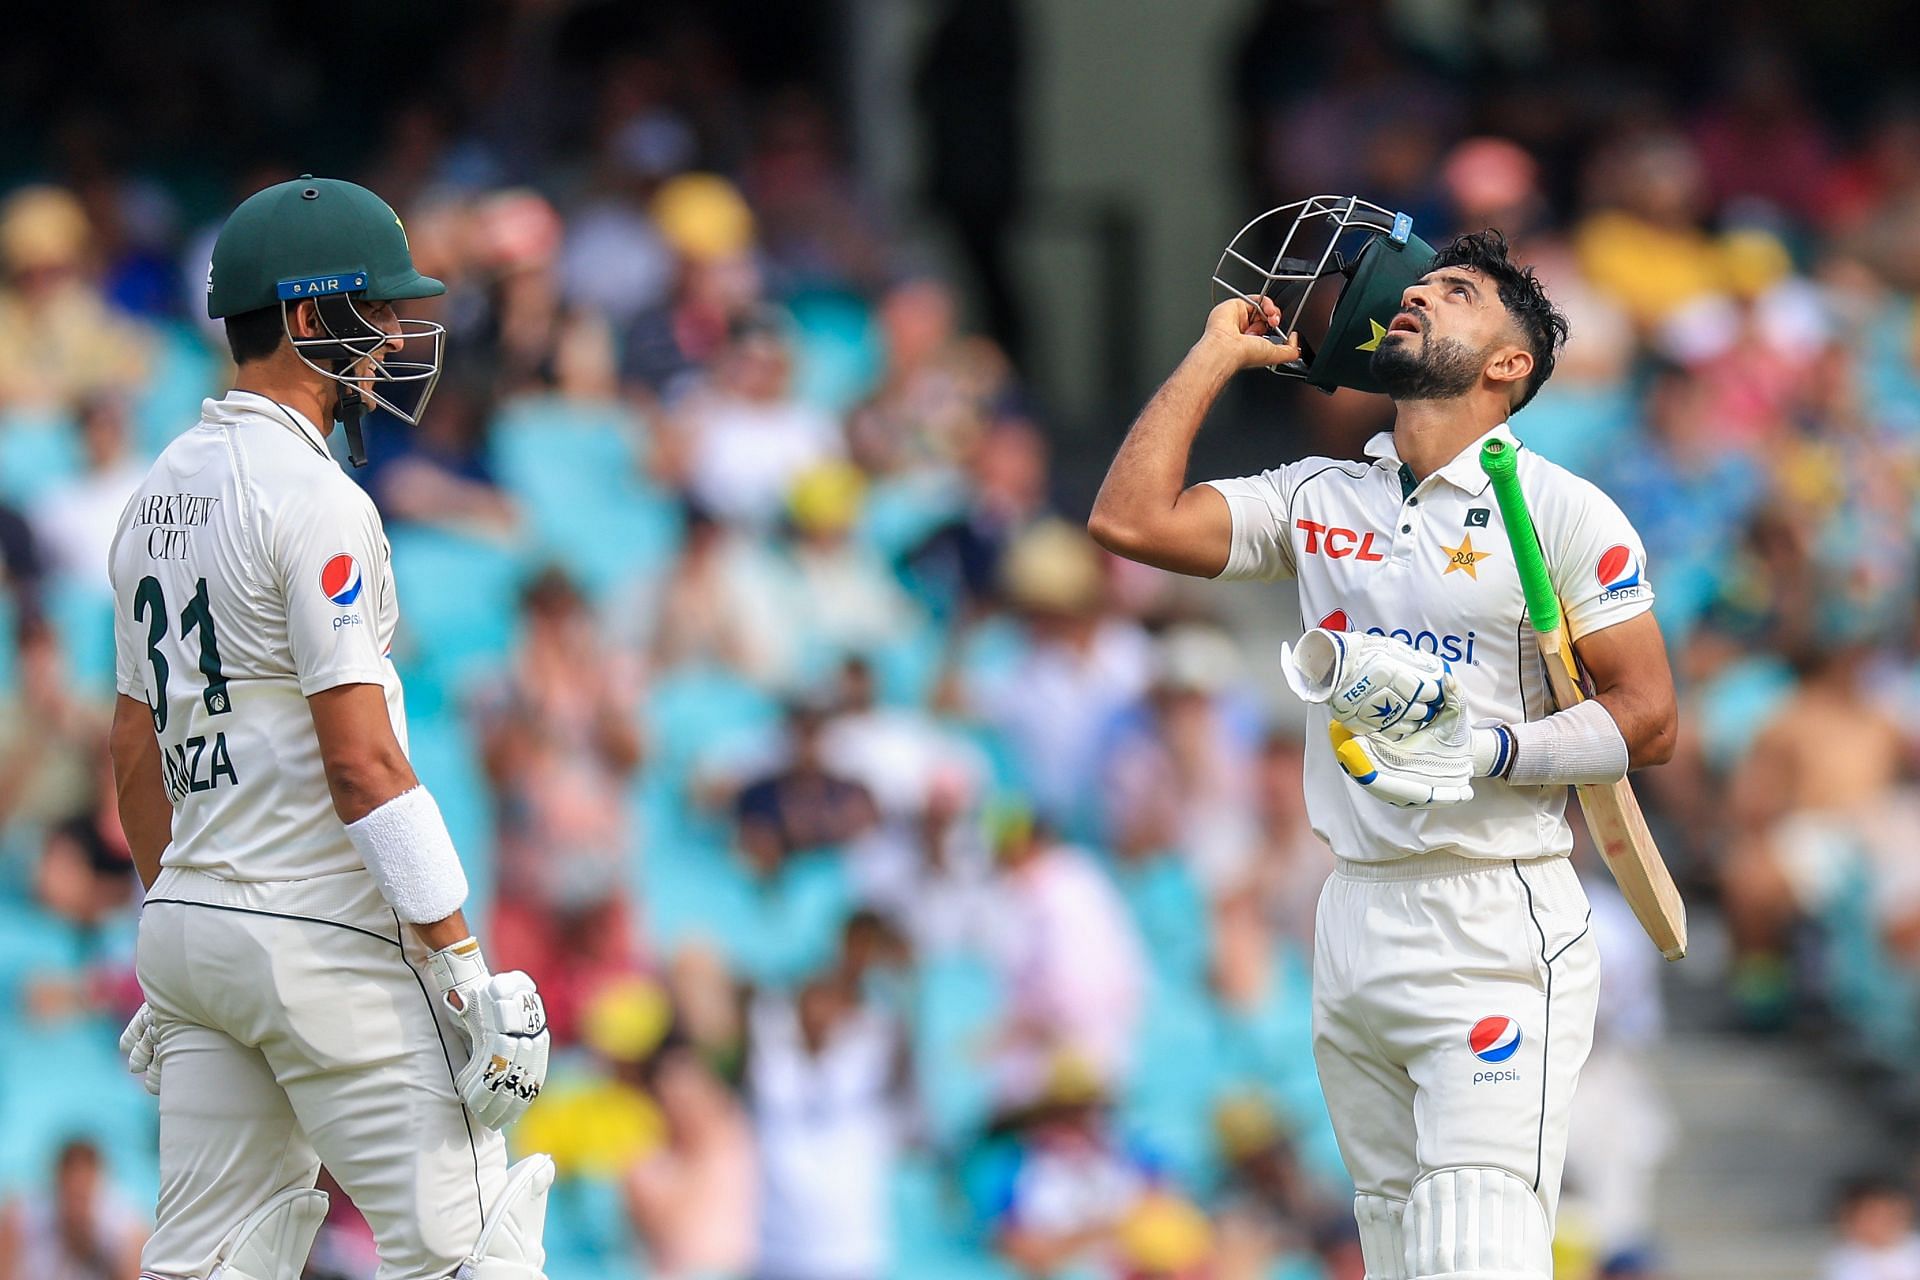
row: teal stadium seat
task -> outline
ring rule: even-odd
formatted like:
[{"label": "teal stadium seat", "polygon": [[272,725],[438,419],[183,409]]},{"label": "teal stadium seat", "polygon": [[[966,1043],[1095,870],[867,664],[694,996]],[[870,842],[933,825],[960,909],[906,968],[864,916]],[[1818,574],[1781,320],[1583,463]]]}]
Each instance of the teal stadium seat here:
[{"label": "teal stadium seat", "polygon": [[830,414],[845,414],[869,395],[883,372],[885,357],[884,347],[866,303],[850,293],[823,290],[802,293],[789,299],[788,307],[796,328],[795,379],[797,398]]},{"label": "teal stadium seat", "polygon": [[643,1280],[649,1272],[639,1260],[640,1252],[627,1221],[616,1182],[565,1177],[556,1183],[550,1195],[545,1241],[548,1256],[545,1267],[549,1280]]},{"label": "teal stadium seat", "polygon": [[107,590],[65,579],[56,579],[49,583],[44,602],[48,620],[58,636],[68,676],[74,687],[86,693],[109,699],[114,691],[115,646],[113,632],[113,597]]},{"label": "teal stadium seat", "polygon": [[502,486],[521,503],[532,527],[534,555],[563,564],[591,594],[600,596],[662,572],[678,549],[683,526],[676,502],[645,475],[646,434],[644,421],[620,404],[575,404],[549,397],[529,397],[505,406],[491,428],[494,471]]},{"label": "teal stadium seat", "polygon": [[83,468],[83,453],[68,415],[18,411],[0,416],[0,498],[17,507],[25,507],[50,490],[80,474]]},{"label": "teal stadium seat", "polygon": [[147,376],[132,407],[134,447],[141,456],[151,458],[199,418],[203,399],[221,394],[219,382],[225,364],[221,354],[212,349],[190,325],[175,323],[158,329]]},{"label": "teal stadium seat", "polygon": [[473,903],[490,902],[493,890],[492,813],[477,740],[469,722],[452,708],[419,715],[410,704],[408,720],[409,757],[420,780],[430,789],[446,821],[468,877]]},{"label": "teal stadium seat", "polygon": [[999,1020],[1005,996],[993,971],[977,956],[961,952],[935,953],[918,956],[913,1006],[912,1045],[920,1101],[933,1145],[951,1151],[987,1122],[994,1105],[991,1082],[980,1061],[979,1046],[985,1043]]},{"label": "teal stadium seat", "polygon": [[400,634],[395,643],[395,661],[409,681],[410,706],[417,683],[423,708],[438,698],[458,699],[472,680],[502,666],[515,638],[519,591],[528,569],[520,554],[499,544],[421,525],[397,524],[388,527],[396,586],[401,603]]}]

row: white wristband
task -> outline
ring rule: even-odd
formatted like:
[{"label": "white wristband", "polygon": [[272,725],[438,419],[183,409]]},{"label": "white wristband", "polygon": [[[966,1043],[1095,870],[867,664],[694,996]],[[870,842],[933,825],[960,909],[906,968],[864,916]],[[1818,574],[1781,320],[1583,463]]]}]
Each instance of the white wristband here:
[{"label": "white wristband", "polygon": [[345,828],[380,890],[402,920],[409,923],[432,923],[452,915],[467,900],[468,884],[440,809],[424,786],[415,786],[382,804]]},{"label": "white wristband", "polygon": [[1505,775],[1513,785],[1575,785],[1612,782],[1626,777],[1630,761],[1628,745],[1610,713],[1598,700],[1588,700],[1540,720],[1507,725],[1513,744],[1513,757]]}]

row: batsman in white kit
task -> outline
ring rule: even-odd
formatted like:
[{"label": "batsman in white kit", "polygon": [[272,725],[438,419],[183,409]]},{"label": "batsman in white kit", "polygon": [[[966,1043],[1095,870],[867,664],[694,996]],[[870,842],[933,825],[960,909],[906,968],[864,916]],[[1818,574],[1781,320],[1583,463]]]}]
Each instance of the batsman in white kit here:
[{"label": "batsman in white kit", "polygon": [[[1285,218],[1347,218],[1370,236],[1361,254],[1252,262],[1261,278],[1212,310],[1203,336],[1138,417],[1108,472],[1089,526],[1114,552],[1174,571],[1223,579],[1293,580],[1308,632],[1280,652],[1287,683],[1310,704],[1305,780],[1310,821],[1336,857],[1317,910],[1314,963],[1314,1052],[1336,1135],[1352,1180],[1366,1274],[1374,1280],[1548,1276],[1571,1095],[1590,1046],[1601,973],[1564,813],[1568,785],[1611,781],[1670,757],[1676,728],[1675,696],[1639,538],[1616,506],[1593,485],[1522,448],[1517,472],[1593,698],[1554,712],[1501,515],[1478,457],[1490,438],[1518,447],[1507,423],[1548,378],[1567,326],[1531,272],[1514,265],[1497,231],[1464,236],[1437,253],[1409,235],[1407,219],[1347,198],[1318,198]],[[1249,477],[1186,486],[1189,452],[1206,413],[1236,371],[1275,365],[1317,384],[1383,391],[1395,402],[1395,425],[1366,446],[1367,461],[1304,458]],[[1348,278],[1318,350],[1284,327],[1275,284],[1337,274]]]},{"label": "batsman in white kit", "polygon": [[416,271],[401,221],[374,193],[346,182],[306,177],[258,191],[233,212],[212,250],[208,315],[224,320],[237,369],[234,388],[164,450],[121,517],[111,556],[118,667],[112,747],[121,816],[147,891],[138,937],[137,972],[147,999],[121,1042],[160,1103],[158,1224],[142,1255],[142,1276],[162,1280],[298,1280],[328,1201],[313,1185],[323,1162],[373,1228],[383,1280],[540,1280],[550,1158],[532,1155],[509,1168],[501,1134],[541,1091],[549,1048],[544,1007],[527,974],[490,974],[461,913],[468,886],[441,813],[408,764],[402,691],[389,655],[398,614],[388,546],[376,508],[327,451],[337,421],[359,463],[361,417],[370,403],[415,422],[440,371],[441,326],[395,316],[394,302],[442,294],[443,284]]}]

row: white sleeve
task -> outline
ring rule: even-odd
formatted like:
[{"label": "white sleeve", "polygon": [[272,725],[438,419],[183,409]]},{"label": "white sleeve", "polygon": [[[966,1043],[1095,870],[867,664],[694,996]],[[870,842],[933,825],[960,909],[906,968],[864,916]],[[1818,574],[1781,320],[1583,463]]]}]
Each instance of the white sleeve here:
[{"label": "white sleeve", "polygon": [[132,613],[134,602],[132,595],[122,598],[116,587],[114,607],[115,685],[119,694],[153,703],[147,692],[146,680],[149,667],[145,637],[147,629],[133,620]]},{"label": "white sleeve", "polygon": [[1252,476],[1206,481],[1226,499],[1231,515],[1231,543],[1228,560],[1217,580],[1255,579],[1268,581],[1294,578],[1296,570],[1286,512],[1290,493],[1290,468],[1283,467]]},{"label": "white sleeve", "polygon": [[271,515],[268,542],[273,572],[284,603],[289,646],[303,696],[348,684],[383,684],[388,669],[377,634],[376,584],[388,579],[389,548],[372,503],[359,492],[328,484],[289,498]]},{"label": "white sleeve", "polygon": [[1654,596],[1641,539],[1614,501],[1593,484],[1563,472],[1559,484],[1544,486],[1534,516],[1552,583],[1561,601],[1570,634],[1574,640],[1628,620],[1650,610]]}]

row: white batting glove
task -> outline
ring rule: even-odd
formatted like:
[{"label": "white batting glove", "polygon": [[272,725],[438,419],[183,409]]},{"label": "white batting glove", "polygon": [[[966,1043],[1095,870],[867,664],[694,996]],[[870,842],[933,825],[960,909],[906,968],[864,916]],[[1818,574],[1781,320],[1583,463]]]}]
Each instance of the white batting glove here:
[{"label": "white batting glove", "polygon": [[1281,646],[1282,671],[1290,688],[1307,703],[1326,703],[1335,721],[1358,735],[1400,741],[1431,725],[1446,704],[1450,666],[1445,660],[1388,637],[1315,628],[1305,633],[1297,644]]},{"label": "white batting glove", "polygon": [[456,1077],[456,1089],[473,1116],[489,1129],[502,1130],[518,1119],[539,1095],[547,1073],[550,1042],[544,1005],[531,978],[519,970],[490,975],[477,942],[471,937],[429,954],[427,966],[448,1008],[453,1011],[470,1043],[472,1056]]},{"label": "white batting glove", "polygon": [[119,1041],[119,1048],[127,1060],[130,1073],[141,1076],[143,1085],[152,1096],[159,1096],[161,1069],[156,1054],[157,1032],[154,1016],[149,1003],[143,1002],[124,1029]]},{"label": "white batting glove", "polygon": [[1397,741],[1381,736],[1356,735],[1337,720],[1329,724],[1330,739],[1343,771],[1370,794],[1387,803],[1406,808],[1431,808],[1463,803],[1473,797],[1472,779],[1494,773],[1503,759],[1511,759],[1510,740],[1501,726],[1469,727],[1465,701],[1451,672],[1443,678],[1446,697],[1442,711],[1425,727]]}]

